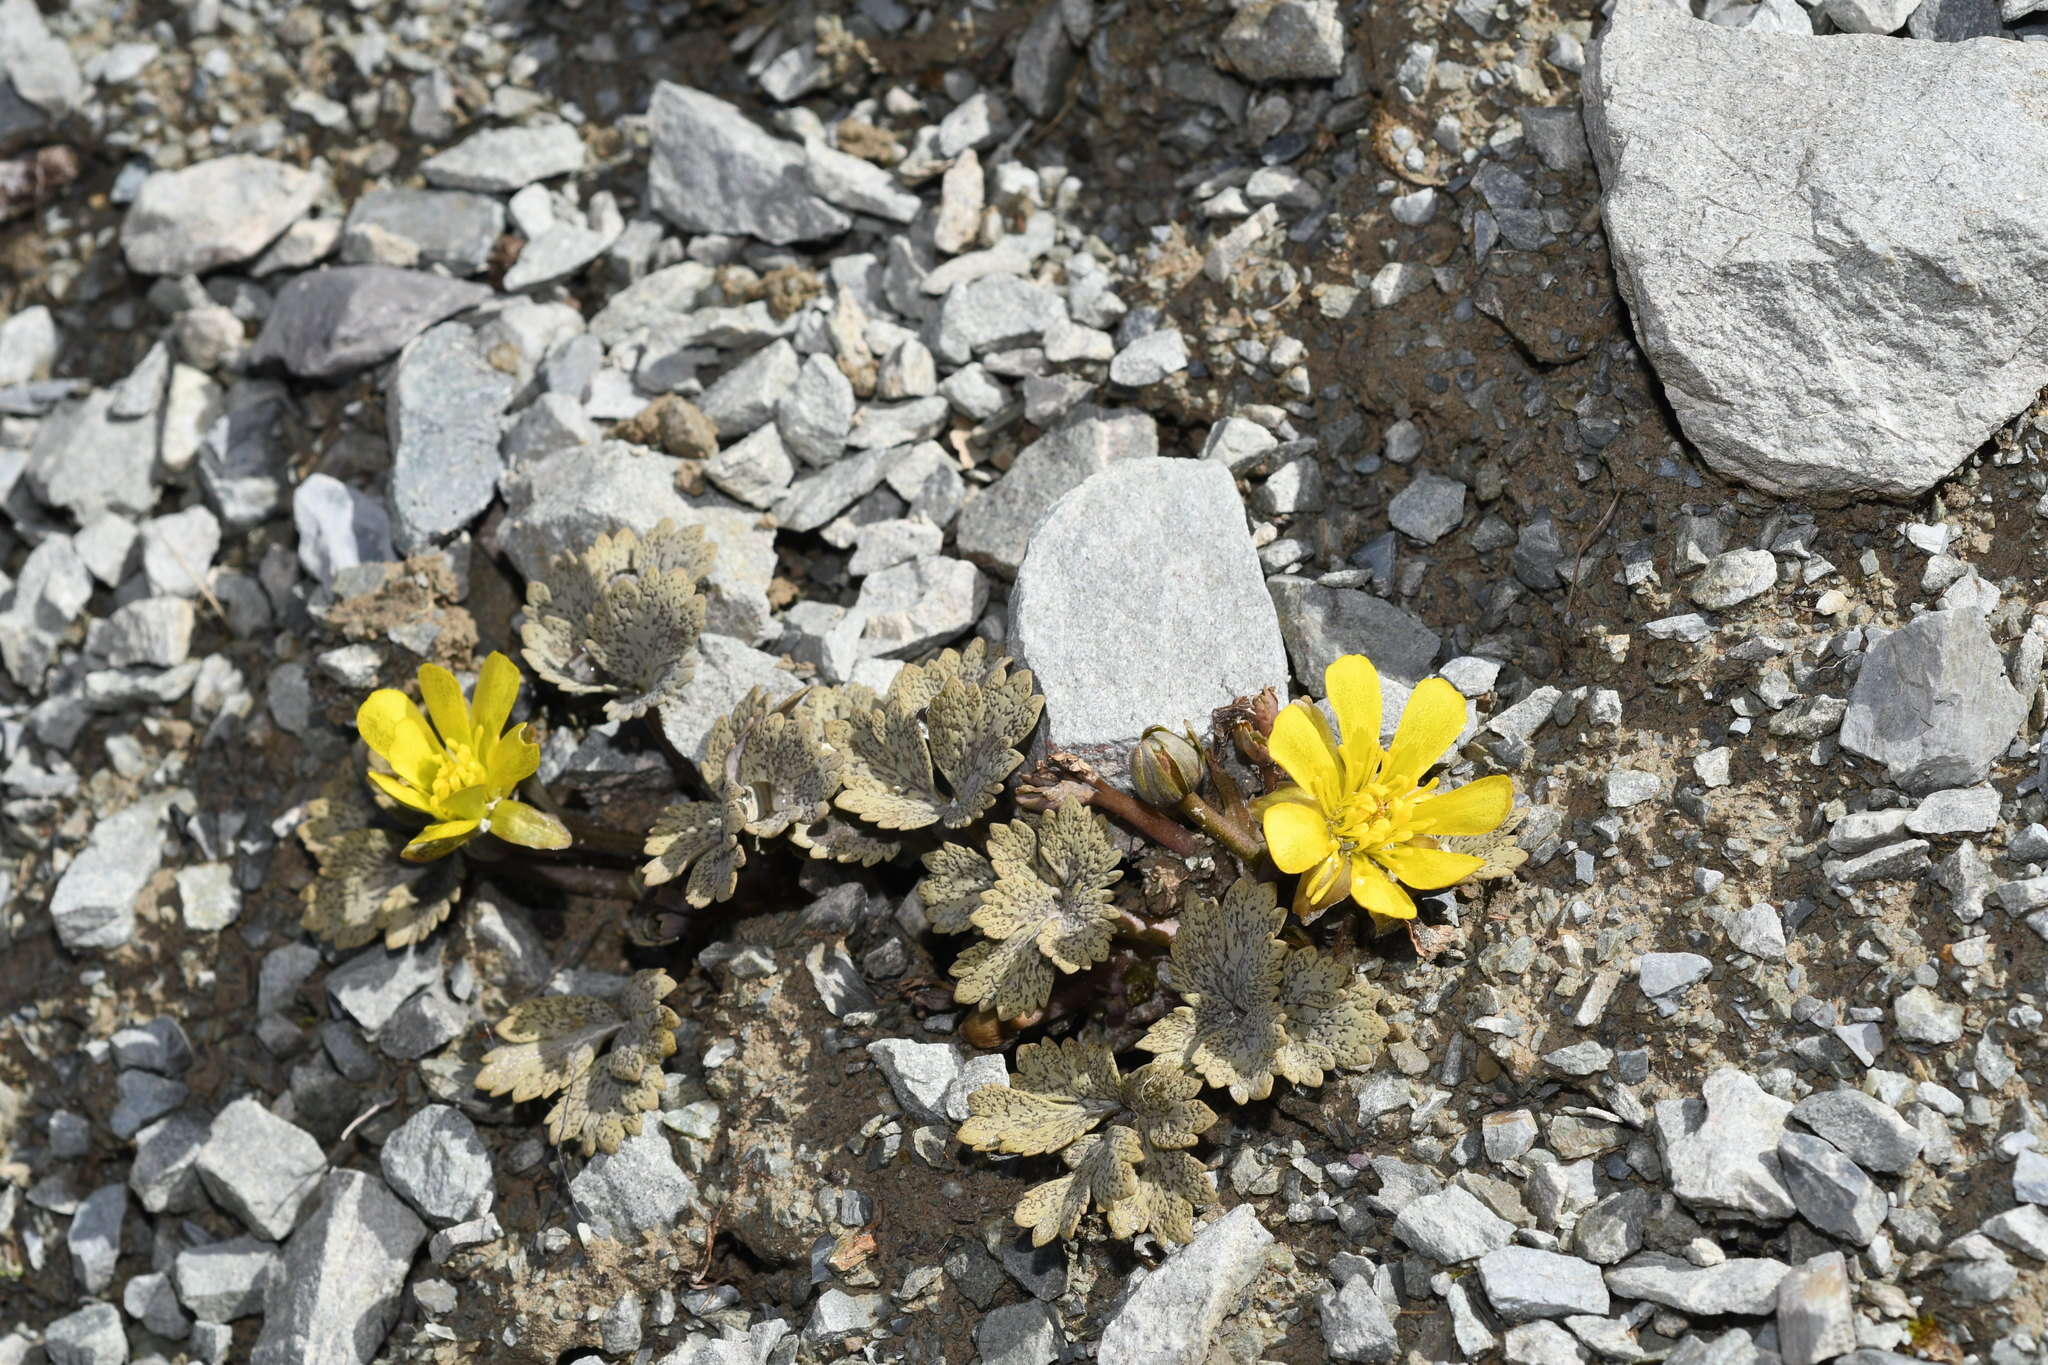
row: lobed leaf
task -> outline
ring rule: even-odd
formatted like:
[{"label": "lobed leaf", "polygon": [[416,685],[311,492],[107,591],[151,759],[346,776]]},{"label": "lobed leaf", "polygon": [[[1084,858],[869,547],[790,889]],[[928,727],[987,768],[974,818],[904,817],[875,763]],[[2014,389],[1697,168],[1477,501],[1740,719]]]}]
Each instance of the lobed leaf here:
[{"label": "lobed leaf", "polygon": [[648,886],[659,885],[688,874],[684,897],[694,906],[706,906],[729,897],[736,886],[738,870],[746,860],[738,841],[748,819],[747,802],[730,793],[723,798],[679,803],[666,807],[650,828],[642,849],[652,860],[642,866],[642,875]]}]

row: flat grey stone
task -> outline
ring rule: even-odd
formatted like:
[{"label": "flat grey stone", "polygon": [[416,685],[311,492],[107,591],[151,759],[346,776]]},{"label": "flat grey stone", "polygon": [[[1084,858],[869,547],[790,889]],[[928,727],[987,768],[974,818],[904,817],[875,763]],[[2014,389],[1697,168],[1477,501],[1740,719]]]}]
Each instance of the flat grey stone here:
[{"label": "flat grey stone", "polygon": [[1802,1217],[1821,1231],[1858,1246],[1867,1246],[1881,1225],[1890,1207],[1884,1193],[1856,1163],[1828,1142],[1804,1134],[1787,1132],[1780,1138],[1779,1153],[1782,1175]]},{"label": "flat grey stone", "polygon": [[1618,1191],[1601,1199],[1581,1215],[1575,1233],[1575,1248],[1581,1256],[1600,1265],[1616,1265],[1641,1248],[1652,1202],[1649,1192],[1638,1187]]},{"label": "flat grey stone", "polygon": [[453,189],[508,194],[538,181],[577,173],[584,168],[586,156],[581,134],[567,123],[549,123],[526,127],[491,128],[473,134],[462,142],[424,161],[419,169],[431,185]]},{"label": "flat grey stone", "polygon": [[1187,369],[1189,357],[1185,340],[1178,328],[1169,326],[1137,338],[1117,352],[1110,363],[1109,376],[1112,383],[1133,387],[1150,386]]},{"label": "flat grey stone", "polygon": [[[1286,654],[1233,480],[1219,462],[1145,457],[1115,462],[1060,497],[1032,534],[1010,598],[1010,644],[1046,698],[1044,743],[1094,762],[1110,781],[1123,781],[1130,748],[1149,725],[1204,728],[1212,710],[1271,686],[1285,693],[1288,678]],[[1134,524],[1152,528],[1143,538],[1130,534]]]},{"label": "flat grey stone", "polygon": [[1249,1205],[1240,1205],[1200,1230],[1193,1242],[1176,1250],[1143,1281],[1104,1327],[1097,1354],[1098,1365],[1200,1365],[1207,1360],[1213,1338],[1225,1315],[1235,1308],[1261,1270],[1273,1238]]},{"label": "flat grey stone", "polygon": [[170,796],[159,794],[141,798],[95,824],[85,848],[76,855],[59,878],[48,909],[60,942],[71,951],[117,948],[127,943],[135,930],[134,902],[161,865],[165,819],[171,803]]},{"label": "flat grey stone", "polygon": [[986,353],[1037,344],[1052,329],[1067,319],[1065,302],[1059,294],[1032,281],[1010,274],[993,274],[953,286],[922,337],[934,356],[948,365],[961,366]]},{"label": "flat grey stone", "polygon": [[[1604,191],[1604,217],[1629,314],[1686,434],[1716,470],[1784,495],[1915,497],[1948,473],[2048,383],[2048,357],[1997,342],[2048,324],[2048,229],[2036,207],[2005,188],[2048,177],[2048,127],[2030,113],[2048,69],[2048,51],[2017,43],[1905,43],[1845,34],[1820,44],[1699,22],[1651,0],[1621,5],[1584,71],[1585,121]],[[1825,386],[1779,357],[1823,354],[1839,362]],[[1881,168],[1901,164],[1945,165],[1948,175],[1897,185]],[[1942,89],[1933,105],[1912,92]]]},{"label": "flat grey stone", "polygon": [[487,360],[471,329],[458,323],[443,323],[428,330],[406,347],[392,373],[386,400],[388,433],[392,449],[391,496],[394,538],[399,551],[409,555],[457,532],[483,512],[495,497],[502,468],[499,419],[517,390],[517,380]]},{"label": "flat grey stone", "polygon": [[90,92],[65,40],[50,33],[34,0],[0,0],[0,151],[10,151],[51,134],[83,105]]},{"label": "flat grey stone", "polygon": [[1791,1108],[1790,1117],[1810,1128],[1867,1170],[1895,1174],[1907,1170],[1922,1148],[1921,1133],[1890,1106],[1858,1090],[1843,1088],[1812,1093]]},{"label": "flat grey stone", "polygon": [[905,188],[885,168],[836,149],[816,138],[804,143],[805,167],[809,186],[820,197],[843,208],[906,224],[914,220],[922,207],[921,198]]},{"label": "flat grey stone", "polygon": [[869,449],[840,459],[820,470],[797,479],[774,504],[774,515],[782,528],[799,532],[818,531],[879,486],[896,463],[908,457],[915,448]]},{"label": "flat grey stone", "polygon": [[788,452],[812,467],[823,467],[840,457],[846,447],[847,434],[853,424],[856,402],[853,388],[835,360],[822,354],[806,358],[793,383],[774,399],[775,425]]},{"label": "flat grey stone", "polygon": [[180,1306],[175,1289],[167,1272],[154,1272],[132,1276],[122,1288],[122,1309],[154,1333],[169,1340],[183,1340],[190,1332],[191,1320]]},{"label": "flat grey stone", "polygon": [[189,1093],[188,1087],[181,1081],[140,1070],[128,1069],[120,1072],[116,1081],[118,1101],[107,1123],[117,1137],[125,1139],[138,1134],[142,1129],[184,1103]]},{"label": "flat grey stone", "polygon": [[1724,610],[1750,600],[1773,588],[1778,580],[1776,558],[1769,550],[1743,549],[1723,553],[1710,560],[1705,569],[1692,580],[1689,591],[1694,604],[1708,610]]},{"label": "flat grey stone", "polygon": [[65,1235],[75,1282],[84,1295],[102,1295],[111,1284],[121,1249],[123,1224],[126,1216],[128,1191],[123,1184],[110,1184],[96,1189],[80,1203]]},{"label": "flat grey stone", "polygon": [[1843,1254],[1830,1251],[1789,1270],[1780,1281],[1776,1294],[1776,1319],[1780,1355],[1785,1365],[1819,1365],[1856,1350],[1858,1319],[1852,1304],[1849,1276]]},{"label": "flat grey stone", "polygon": [[497,545],[525,578],[543,577],[554,556],[586,549],[600,536],[628,526],[644,536],[665,518],[680,526],[699,525],[717,551],[706,585],[709,601],[706,630],[752,643],[773,634],[767,593],[775,568],[774,532],[761,527],[759,513],[710,496],[692,501],[675,488],[679,461],[621,441],[609,441],[557,451],[508,471],[503,486],[506,514],[499,527]]},{"label": "flat grey stone", "polygon": [[1516,1323],[1575,1314],[1606,1315],[1610,1300],[1599,1266],[1577,1257],[1530,1247],[1506,1245],[1488,1252],[1478,1262],[1478,1272],[1489,1302],[1506,1323]]},{"label": "flat grey stone", "polygon": [[871,656],[907,659],[921,656],[972,628],[985,608],[989,591],[987,580],[977,567],[961,559],[932,555],[896,565],[867,576],[850,614],[862,622],[860,647]]},{"label": "flat grey stone", "polygon": [[1474,1260],[1508,1244],[1515,1228],[1462,1187],[1454,1186],[1411,1200],[1395,1218],[1394,1232],[1402,1241],[1429,1258],[1446,1266]]},{"label": "flat grey stone", "polygon": [[1841,747],[1885,765],[1889,781],[1917,793],[1981,783],[1994,760],[2015,737],[2026,705],[2007,679],[2004,661],[1979,613],[1968,610],[1927,612],[1880,640],[1866,655],[1840,728]]},{"label": "flat grey stone", "polygon": [[643,1122],[643,1132],[623,1139],[615,1153],[595,1155],[568,1184],[577,1210],[599,1235],[633,1243],[645,1233],[669,1231],[695,1196],[695,1184],[676,1164],[668,1138],[659,1124]]},{"label": "flat grey stone", "polygon": [[302,568],[320,584],[327,587],[340,570],[364,563],[387,562],[396,558],[389,517],[381,502],[325,473],[313,473],[293,493],[293,519],[298,538],[298,555]]},{"label": "flat grey stone", "polygon": [[259,1100],[245,1095],[216,1114],[205,1142],[196,1159],[196,1166],[210,1196],[256,1234],[276,1242],[287,1236],[307,1211],[328,1168],[321,1146],[308,1132],[268,1111]]},{"label": "flat grey stone", "polygon": [[1320,695],[1327,666],[1345,654],[1362,653],[1371,658],[1383,680],[1400,686],[1387,689],[1385,707],[1388,721],[1396,721],[1407,692],[1429,673],[1442,644],[1438,634],[1413,614],[1360,589],[1326,587],[1305,578],[1277,576],[1266,581],[1296,679],[1313,695]]},{"label": "flat grey stone", "polygon": [[1423,470],[1387,503],[1389,522],[1397,530],[1424,544],[1434,544],[1455,528],[1463,520],[1466,490],[1463,483]]},{"label": "flat grey stone", "polygon": [[50,1365],[125,1365],[128,1359],[128,1343],[118,1308],[106,1302],[88,1305],[50,1323],[43,1333],[43,1348]]},{"label": "flat grey stone", "polygon": [[456,1108],[439,1104],[423,1106],[387,1138],[379,1154],[379,1167],[387,1183],[435,1226],[446,1226],[479,1216],[490,1208],[493,1196],[491,1159],[471,1121]]},{"label": "flat grey stone", "polygon": [[128,1173],[129,1185],[144,1209],[152,1213],[185,1212],[201,1207],[205,1200],[195,1161],[208,1135],[208,1125],[190,1114],[174,1113],[139,1131],[134,1137],[134,1154]]},{"label": "flat grey stone", "polygon": [[2003,28],[1998,0],[1922,0],[1908,18],[1907,29],[1910,38],[1931,41],[1960,42],[1975,38],[2002,36]]},{"label": "flat grey stone", "polygon": [[955,524],[955,541],[959,554],[1003,577],[1015,576],[1035,530],[1061,497],[1094,474],[1120,461],[1157,456],[1159,434],[1154,419],[1144,412],[1077,407],[1066,420],[1019,452],[1007,474],[964,505]]},{"label": "flat grey stone", "polygon": [[1051,1365],[1060,1360],[1064,1337],[1057,1313],[1047,1305],[1032,1301],[1001,1306],[989,1311],[975,1326],[974,1338],[982,1365]]},{"label": "flat grey stone", "polygon": [[[713,422],[721,439],[745,436],[776,417],[778,401],[791,394],[799,380],[800,364],[796,351],[787,341],[779,340],[764,346],[732,367],[713,384],[698,401],[699,409]],[[813,357],[836,371],[836,366],[829,357]]]},{"label": "flat grey stone", "polygon": [[291,1239],[265,1294],[263,1325],[250,1356],[250,1365],[369,1365],[400,1312],[400,1301],[413,1255],[427,1236],[427,1228],[376,1177],[350,1169],[331,1172],[320,1188],[320,1206]]},{"label": "flat grey stone", "polygon": [[113,391],[103,389],[61,406],[36,426],[25,474],[27,485],[44,504],[70,512],[81,524],[109,511],[139,516],[149,513],[157,497],[158,424],[148,419],[118,420],[111,416]]},{"label": "flat grey stone", "polygon": [[172,1274],[182,1304],[196,1317],[205,1321],[228,1322],[263,1311],[265,1292],[281,1261],[278,1245],[246,1236],[181,1250],[174,1260]]},{"label": "flat grey stone", "polygon": [[285,502],[289,456],[281,428],[288,401],[282,386],[265,381],[247,387],[258,391],[226,412],[204,434],[195,461],[201,489],[225,526],[235,530],[247,530],[277,513]]},{"label": "flat grey stone", "polygon": [[398,950],[388,950],[380,942],[364,948],[329,972],[325,982],[327,995],[369,1035],[375,1037],[410,997],[439,983],[442,976],[442,944],[435,939]]},{"label": "flat grey stone", "polygon": [[866,1050],[887,1081],[899,1105],[919,1123],[942,1124],[950,1122],[946,1107],[947,1093],[965,1064],[958,1048],[951,1043],[924,1043],[894,1037],[869,1043]]},{"label": "flat grey stone", "polygon": [[481,273],[505,228],[505,207],[497,198],[468,192],[398,188],[370,190],[355,201],[346,219],[347,229],[371,225],[417,246],[421,266],[440,265],[458,277]]},{"label": "flat grey stone", "polygon": [[146,178],[123,220],[120,233],[121,246],[130,268],[144,275],[195,275],[253,258],[310,209],[321,188],[321,178],[302,169],[257,156],[240,154],[210,159],[178,170],[157,172]]},{"label": "flat grey stone", "polygon": [[780,245],[835,237],[851,226],[852,218],[813,191],[802,146],[770,136],[733,105],[708,94],[664,81],[654,90],[648,116],[652,144],[649,160],[649,202],[657,213],[688,232],[739,234]]},{"label": "flat grey stone", "polygon": [[1959,1041],[1964,1031],[1963,1007],[1958,1003],[1943,1001],[1926,987],[1915,986],[1893,1001],[1893,1020],[1897,1036],[1905,1041],[1941,1046]]},{"label": "flat grey stone", "polygon": [[387,359],[428,328],[489,299],[493,292],[486,286],[425,272],[364,265],[328,267],[295,276],[279,291],[249,354],[251,367],[277,366],[300,378],[324,380],[338,379]]},{"label": "flat grey stone", "polygon": [[1713,1072],[1703,1085],[1704,1099],[1660,1101],[1654,1108],[1655,1126],[1671,1187],[1679,1198],[1698,1208],[1737,1211],[1762,1219],[1779,1220],[1790,1218],[1795,1208],[1780,1171],[1777,1149],[1791,1105],[1764,1092],[1752,1077],[1730,1066]]},{"label": "flat grey stone", "polygon": [[2002,796],[1995,787],[1988,785],[1969,787],[1944,789],[1929,793],[1905,819],[1905,828],[1915,834],[1934,836],[1988,832],[1998,827]]},{"label": "flat grey stone", "polygon": [[1234,70],[1255,83],[1282,80],[1328,80],[1340,74],[1345,48],[1345,31],[1335,0],[1270,0],[1241,9],[1220,38],[1220,51]]},{"label": "flat grey stone", "polygon": [[168,668],[181,664],[189,657],[192,634],[196,623],[196,611],[190,600],[174,597],[151,597],[125,603],[106,619],[103,628],[95,633],[109,666]]},{"label": "flat grey stone", "polygon": [[1607,1287],[1613,1294],[1626,1299],[1641,1299],[1689,1314],[1707,1316],[1731,1314],[1762,1316],[1774,1311],[1778,1287],[1790,1267],[1770,1258],[1732,1258],[1711,1267],[1699,1267],[1675,1257],[1645,1252],[1605,1272]]},{"label": "flat grey stone", "polygon": [[1653,1000],[1676,997],[1707,978],[1712,969],[1712,961],[1697,953],[1645,953],[1640,960],[1637,982],[1643,994]]},{"label": "flat grey stone", "polygon": [[1343,1283],[1341,1287],[1319,1294],[1316,1301],[1328,1359],[1339,1361],[1383,1363],[1394,1360],[1398,1347],[1398,1335],[1392,1316],[1378,1294],[1371,1274],[1358,1274]]},{"label": "flat grey stone", "polygon": [[222,526],[215,514],[205,506],[196,505],[168,515],[152,518],[140,528],[139,539],[143,572],[154,593],[190,598],[202,596],[202,587],[210,583],[214,561],[222,542]]}]

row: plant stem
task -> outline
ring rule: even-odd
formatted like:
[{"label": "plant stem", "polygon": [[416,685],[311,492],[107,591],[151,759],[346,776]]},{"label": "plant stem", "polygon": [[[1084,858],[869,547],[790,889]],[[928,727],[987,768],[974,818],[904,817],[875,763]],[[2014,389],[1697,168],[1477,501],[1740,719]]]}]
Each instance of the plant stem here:
[{"label": "plant stem", "polygon": [[619,870],[550,862],[522,857],[509,857],[485,868],[485,875],[503,878],[505,874],[513,874],[520,880],[541,883],[568,894],[616,901],[633,902],[639,898],[640,889],[632,874]]},{"label": "plant stem", "polygon": [[1240,859],[1248,863],[1256,860],[1264,852],[1262,843],[1246,828],[1228,819],[1196,794],[1190,793],[1180,804],[1181,813],[1201,831],[1227,848]]},{"label": "plant stem", "polygon": [[1091,791],[1090,803],[1135,829],[1162,846],[1184,857],[1195,856],[1201,849],[1187,830],[1162,812],[1102,782],[1091,775],[1087,780]]},{"label": "plant stem", "polygon": [[576,843],[598,852],[623,855],[637,859],[643,855],[644,839],[640,836],[606,826],[595,824],[579,817],[563,814],[562,818]]}]

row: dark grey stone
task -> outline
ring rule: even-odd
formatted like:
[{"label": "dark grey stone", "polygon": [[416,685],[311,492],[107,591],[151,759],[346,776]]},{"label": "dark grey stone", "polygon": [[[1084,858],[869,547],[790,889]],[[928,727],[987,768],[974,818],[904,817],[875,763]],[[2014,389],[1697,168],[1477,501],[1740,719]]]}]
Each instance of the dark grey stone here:
[{"label": "dark grey stone", "polygon": [[425,272],[370,265],[330,267],[296,276],[280,290],[250,353],[251,366],[277,365],[297,377],[324,380],[338,379],[387,359],[428,328],[491,298],[490,288]]}]

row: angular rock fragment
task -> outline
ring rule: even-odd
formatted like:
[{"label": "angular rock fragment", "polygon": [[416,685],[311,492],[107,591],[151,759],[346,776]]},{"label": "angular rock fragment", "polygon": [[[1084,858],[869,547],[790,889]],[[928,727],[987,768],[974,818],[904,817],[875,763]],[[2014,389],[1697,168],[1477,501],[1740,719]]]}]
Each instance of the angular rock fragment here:
[{"label": "angular rock fragment", "polygon": [[838,236],[853,219],[813,191],[802,146],[772,137],[732,104],[700,91],[663,81],[654,91],[647,119],[653,142],[649,160],[649,199],[654,210],[686,231],[742,234],[778,245]]},{"label": "angular rock fragment", "polygon": [[[1795,37],[1693,21],[1683,9],[1637,0],[1620,7],[1585,71],[1585,120],[1604,191],[1603,209],[1617,274],[1638,336],[1688,437],[1717,470],[1782,495],[1914,497],[1948,473],[2048,384],[2048,354],[2003,342],[2048,326],[2048,219],[2009,187],[2048,178],[2048,127],[2036,112],[2048,51],[2018,43],[1904,43],[1878,36]],[[1942,174],[1902,183],[1884,168],[1907,164],[1945,167]]]},{"label": "angular rock fragment", "polygon": [[319,1186],[320,1206],[286,1245],[281,1263],[265,1294],[264,1324],[249,1358],[252,1365],[370,1365],[400,1311],[400,1299],[413,1255],[428,1233],[421,1221],[374,1176],[351,1170],[336,1170]]},{"label": "angular rock fragment", "polygon": [[1956,610],[1926,612],[1880,640],[1866,655],[1840,729],[1841,747],[1885,765],[1888,779],[1915,793],[1979,783],[2019,729],[2027,704],[2007,679],[2004,661],[1978,611]]}]

